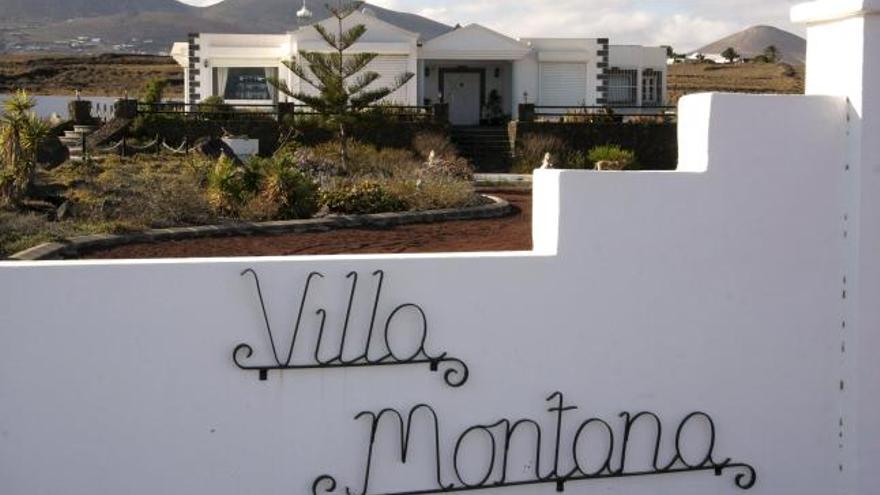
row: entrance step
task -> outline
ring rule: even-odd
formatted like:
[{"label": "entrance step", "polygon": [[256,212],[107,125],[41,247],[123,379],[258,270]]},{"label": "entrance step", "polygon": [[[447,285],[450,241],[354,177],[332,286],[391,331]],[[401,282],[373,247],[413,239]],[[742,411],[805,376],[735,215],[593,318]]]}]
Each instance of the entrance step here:
[{"label": "entrance step", "polygon": [[68,149],[70,162],[78,163],[84,161],[83,143],[95,130],[96,126],[88,126],[76,125],[72,131],[65,131],[64,136],[59,138],[62,144]]},{"label": "entrance step", "polygon": [[456,145],[463,156],[471,161],[478,172],[508,172],[512,164],[512,153],[507,127],[455,127],[452,131],[452,140]]}]

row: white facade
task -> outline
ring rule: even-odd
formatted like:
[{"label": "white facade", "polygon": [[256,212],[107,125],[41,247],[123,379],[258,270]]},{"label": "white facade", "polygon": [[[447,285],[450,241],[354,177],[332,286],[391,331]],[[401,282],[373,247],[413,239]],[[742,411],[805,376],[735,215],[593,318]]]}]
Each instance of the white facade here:
[{"label": "white facade", "polygon": [[[377,53],[380,57],[367,69],[381,73],[375,87],[387,86],[399,75],[408,72],[416,75],[409,84],[388,98],[389,103],[412,106],[449,103],[452,124],[476,125],[486,120],[493,102],[498,113],[515,117],[520,103],[532,103],[541,106],[660,106],[666,103],[666,72],[665,49],[658,47],[610,46],[607,39],[562,39],[540,38],[516,40],[477,25],[461,27],[429,40],[421,40],[419,34],[406,31],[366,13],[357,12],[346,20],[346,27],[364,23],[368,32],[349,52]],[[220,96],[232,104],[256,103],[267,104],[285,100],[265,84],[265,78],[274,76],[286,81],[294,91],[313,91],[283,66],[282,62],[299,57],[300,51],[325,51],[329,48],[312,26],[281,35],[194,34],[187,43],[176,43],[171,53],[186,70],[186,103],[195,103],[211,96]],[[321,22],[332,32],[337,29],[335,19]]]}]

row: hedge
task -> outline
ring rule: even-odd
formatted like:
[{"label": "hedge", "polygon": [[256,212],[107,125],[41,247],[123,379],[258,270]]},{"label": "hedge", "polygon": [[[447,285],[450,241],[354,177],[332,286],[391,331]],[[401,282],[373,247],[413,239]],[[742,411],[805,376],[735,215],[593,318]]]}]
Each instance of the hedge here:
[{"label": "hedge", "polygon": [[528,135],[553,136],[561,140],[571,149],[585,153],[597,146],[608,145],[616,145],[635,152],[639,168],[643,170],[673,170],[677,167],[678,157],[677,124],[666,123],[614,124],[552,123],[536,122],[532,123],[520,122],[511,122],[509,129],[511,139],[514,145]]}]

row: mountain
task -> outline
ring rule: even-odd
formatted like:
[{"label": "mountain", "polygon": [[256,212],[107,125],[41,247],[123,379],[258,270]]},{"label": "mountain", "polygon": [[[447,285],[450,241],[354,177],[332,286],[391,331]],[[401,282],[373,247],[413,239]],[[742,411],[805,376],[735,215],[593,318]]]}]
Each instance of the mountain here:
[{"label": "mountain", "polygon": [[[285,32],[296,28],[297,22],[295,13],[302,5],[299,1],[289,0],[227,0],[213,6],[201,9],[204,18],[218,21],[235,20],[240,32],[261,33]],[[369,9],[377,18],[411,32],[419,33],[427,40],[449,32],[453,28],[418,15],[390,10],[366,3],[365,8]],[[307,0],[306,4],[313,13],[316,21],[331,16],[326,6],[328,0]]]},{"label": "mountain", "polygon": [[770,26],[755,26],[717,41],[695,51],[694,53],[711,54],[720,54],[729,47],[732,47],[745,58],[750,58],[763,54],[765,49],[769,46],[775,46],[779,53],[780,61],[797,64],[805,64],[806,56],[806,40],[792,33]]},{"label": "mountain", "polygon": [[119,14],[128,14],[142,12],[184,12],[190,8],[174,0],[0,0],[0,10],[3,14],[4,20],[57,21],[62,20]]},{"label": "mountain", "polygon": [[[297,29],[296,11],[303,5],[299,0],[227,0],[214,6],[201,8],[188,6],[173,0],[0,0],[0,51],[24,51],[45,50],[54,51],[70,49],[92,52],[109,51],[116,45],[118,49],[152,52],[168,51],[174,41],[184,41],[190,32],[253,33],[282,33]],[[420,34],[425,41],[450,31],[451,27],[414,14],[394,11],[366,3],[366,7],[378,18],[402,28]],[[324,0],[306,0],[317,21],[329,17]]]}]

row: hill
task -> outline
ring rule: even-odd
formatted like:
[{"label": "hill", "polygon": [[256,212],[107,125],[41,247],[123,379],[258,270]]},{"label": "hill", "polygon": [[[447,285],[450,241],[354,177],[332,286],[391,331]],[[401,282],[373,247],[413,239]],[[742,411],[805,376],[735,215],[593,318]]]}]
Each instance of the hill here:
[{"label": "hill", "polygon": [[768,46],[775,46],[779,53],[779,60],[792,64],[804,64],[806,59],[806,40],[794,34],[771,26],[756,26],[731,35],[698,49],[693,53],[714,54],[721,54],[727,47],[732,47],[745,58],[752,58],[762,54]]},{"label": "hill", "polygon": [[[185,40],[189,32],[281,33],[297,29],[296,11],[302,4],[292,0],[229,0],[213,6],[202,8],[192,7],[173,0],[0,0],[0,12],[4,13],[0,23],[0,51],[14,52],[29,51],[66,51],[99,52],[111,50],[141,51],[152,53],[167,51],[173,42]],[[367,6],[378,18],[407,30],[421,34],[424,39],[430,39],[450,31],[451,27],[414,14],[398,12],[368,4]],[[315,19],[323,19],[329,16],[323,0],[307,0],[308,7],[315,13]]]}]

